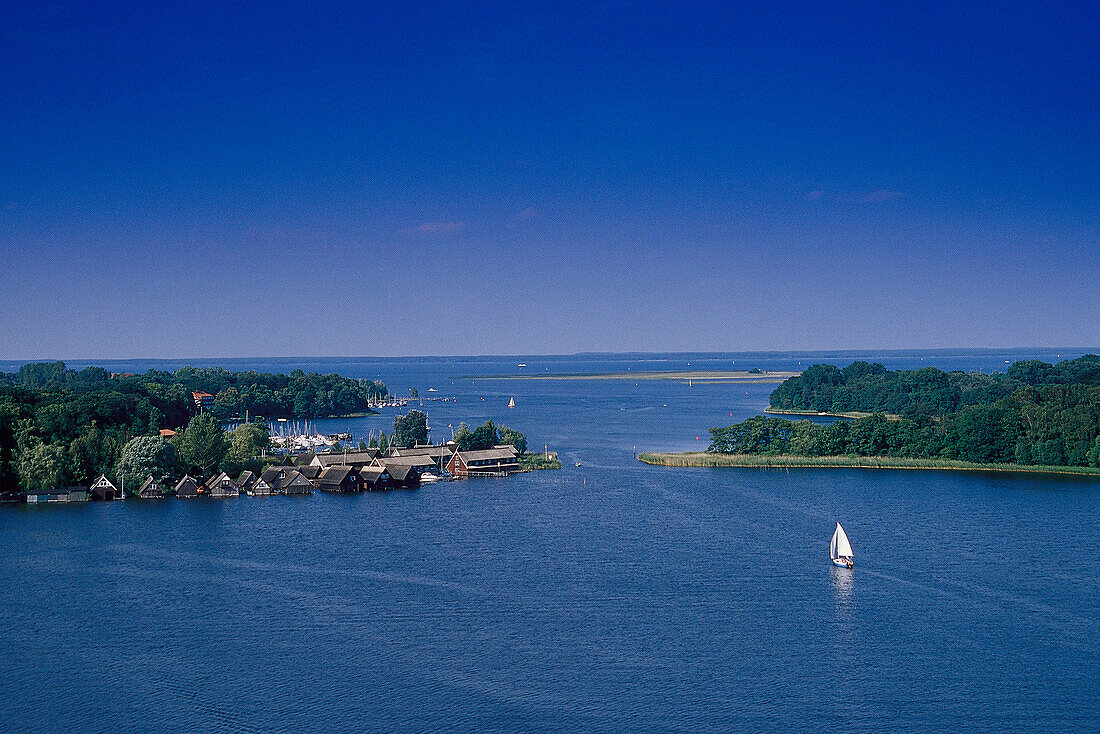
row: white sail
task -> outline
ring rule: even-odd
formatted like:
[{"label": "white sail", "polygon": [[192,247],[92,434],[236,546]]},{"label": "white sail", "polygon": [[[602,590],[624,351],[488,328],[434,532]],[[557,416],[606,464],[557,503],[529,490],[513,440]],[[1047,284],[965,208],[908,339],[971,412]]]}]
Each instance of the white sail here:
[{"label": "white sail", "polygon": [[830,556],[835,559],[839,557],[852,558],[853,552],[848,537],[839,522],[838,522],[830,543]]}]

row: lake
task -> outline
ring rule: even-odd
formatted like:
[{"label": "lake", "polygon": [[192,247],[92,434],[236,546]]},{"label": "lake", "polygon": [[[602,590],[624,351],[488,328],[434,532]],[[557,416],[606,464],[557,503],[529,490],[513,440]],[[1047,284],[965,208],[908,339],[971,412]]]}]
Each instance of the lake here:
[{"label": "lake", "polygon": [[[705,449],[708,430],[761,412],[774,385],[686,384],[680,381],[469,379],[473,376],[701,369],[798,369],[814,362],[875,359],[891,368],[1005,369],[1005,359],[1071,359],[1082,352],[1011,351],[702,355],[583,355],[563,357],[191,361],[237,369],[329,371],[384,380],[394,394],[454,398],[424,403],[436,441],[463,420],[475,426],[488,418],[528,433],[531,449],[559,450],[565,469],[497,479],[474,479],[391,493],[0,508],[0,632],[2,636],[0,730],[105,732],[492,731],[724,732],[733,730],[858,731],[1085,731],[1100,725],[1100,481],[1039,476],[905,471],[674,469],[639,464],[633,451]],[[852,572],[830,566],[827,547],[836,519],[845,525],[857,558]],[[316,422],[324,430],[390,430],[395,408],[377,416]],[[101,362],[116,372],[178,367],[185,363]]]}]

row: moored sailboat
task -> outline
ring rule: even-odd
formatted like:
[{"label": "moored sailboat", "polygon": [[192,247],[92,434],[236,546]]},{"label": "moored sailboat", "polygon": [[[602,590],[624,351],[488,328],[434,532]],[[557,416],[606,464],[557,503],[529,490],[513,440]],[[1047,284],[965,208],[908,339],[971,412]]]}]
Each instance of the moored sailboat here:
[{"label": "moored sailboat", "polygon": [[853,552],[848,537],[838,521],[830,542],[830,556],[834,565],[849,569],[853,567]]}]

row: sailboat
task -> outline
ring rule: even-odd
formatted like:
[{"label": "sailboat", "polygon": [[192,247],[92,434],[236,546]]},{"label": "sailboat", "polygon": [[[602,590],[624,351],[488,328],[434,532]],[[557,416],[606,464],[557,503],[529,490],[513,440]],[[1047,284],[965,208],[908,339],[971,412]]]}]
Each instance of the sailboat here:
[{"label": "sailboat", "polygon": [[848,537],[838,521],[835,530],[830,542],[830,556],[834,565],[849,569],[853,567],[853,552]]},{"label": "sailboat", "polygon": [[515,403],[514,397],[511,397],[507,406],[509,408],[514,408],[516,404]]}]

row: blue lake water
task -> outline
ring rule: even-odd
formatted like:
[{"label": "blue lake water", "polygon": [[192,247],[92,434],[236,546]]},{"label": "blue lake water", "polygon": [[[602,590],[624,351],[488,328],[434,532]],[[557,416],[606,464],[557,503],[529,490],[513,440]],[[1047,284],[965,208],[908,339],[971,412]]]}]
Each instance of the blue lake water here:
[{"label": "blue lake water", "polygon": [[[492,417],[559,451],[566,468],[496,480],[469,480],[392,493],[0,508],[0,676],[7,686],[0,707],[0,731],[683,731],[1087,731],[1100,726],[1100,482],[1020,475],[838,470],[678,470],[641,465],[632,451],[705,448],[708,429],[761,412],[774,385],[688,385],[673,381],[470,381],[469,375],[669,369],[785,368],[871,357],[890,366],[1004,370],[1004,359],[1073,357],[1079,353],[892,353],[873,355],[656,355],[380,360],[250,360],[232,366],[280,371],[296,368],[383,379],[392,391],[455,398],[424,403],[437,438],[463,419],[474,425]],[[838,518],[849,532],[858,563],[851,573],[828,564],[827,543]],[[391,409],[381,416],[317,423],[360,435],[393,422]],[[119,372],[146,369],[145,363],[114,363]]]}]

